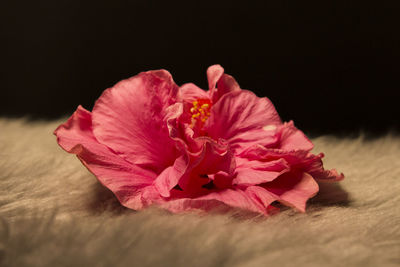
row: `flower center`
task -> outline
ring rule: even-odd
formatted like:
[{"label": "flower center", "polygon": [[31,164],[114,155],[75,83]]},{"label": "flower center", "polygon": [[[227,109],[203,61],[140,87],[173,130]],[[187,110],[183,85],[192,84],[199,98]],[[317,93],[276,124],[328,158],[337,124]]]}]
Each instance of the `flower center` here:
[{"label": "flower center", "polygon": [[196,99],[198,100],[192,102],[192,107],[190,108],[191,120],[191,128],[198,127],[201,129],[204,125],[207,119],[209,118],[210,114],[210,110],[212,105],[210,100],[208,99]]}]

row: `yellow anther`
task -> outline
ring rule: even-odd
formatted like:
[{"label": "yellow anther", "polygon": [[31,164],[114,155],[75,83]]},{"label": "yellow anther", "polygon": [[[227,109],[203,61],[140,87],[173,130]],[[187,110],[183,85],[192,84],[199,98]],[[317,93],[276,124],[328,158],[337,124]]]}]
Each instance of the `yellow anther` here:
[{"label": "yellow anther", "polygon": [[190,110],[191,118],[191,124],[191,128],[197,127],[195,128],[203,129],[202,128],[209,117],[210,115],[210,109],[212,105],[210,100],[208,99],[198,99],[192,102],[192,107],[188,110]]}]

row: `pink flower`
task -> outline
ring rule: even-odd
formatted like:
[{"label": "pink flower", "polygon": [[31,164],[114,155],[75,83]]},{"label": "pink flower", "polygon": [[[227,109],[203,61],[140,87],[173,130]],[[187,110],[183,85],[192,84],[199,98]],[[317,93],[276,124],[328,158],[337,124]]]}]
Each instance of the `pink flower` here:
[{"label": "pink flower", "polygon": [[80,106],[67,122],[59,126],[55,131],[59,145],[66,151],[77,155],[80,160],[98,179],[101,183],[112,191],[124,206],[137,210],[155,204],[174,212],[196,209],[209,210],[218,206],[239,208],[267,215],[276,209],[270,204],[276,201],[304,212],[307,200],[315,195],[319,189],[316,181],[339,181],[345,177],[334,170],[328,171],[323,169],[321,159],[324,154],[314,155],[310,153],[314,144],[291,122],[283,124],[272,103],[266,98],[260,98],[251,92],[240,88],[234,78],[226,74],[221,66],[213,65],[207,71],[209,91],[204,91],[192,83],[177,87],[168,71],[162,70],[144,72],[121,82],[103,92],[90,113]]}]

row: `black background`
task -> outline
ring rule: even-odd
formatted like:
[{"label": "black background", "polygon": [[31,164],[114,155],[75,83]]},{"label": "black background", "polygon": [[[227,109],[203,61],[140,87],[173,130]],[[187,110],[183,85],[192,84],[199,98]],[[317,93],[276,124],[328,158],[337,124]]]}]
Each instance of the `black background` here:
[{"label": "black background", "polygon": [[214,1],[188,1],[184,2],[158,1],[107,1],[48,0],[44,1],[2,1],[0,5],[1,51],[0,115],[13,116],[28,116],[32,118],[55,118],[72,113],[79,103],[89,110],[103,90],[124,79],[143,71],[162,68],[169,70],[177,84],[192,82],[206,89],[206,70],[208,66],[217,63],[221,64],[229,74],[233,75],[242,87],[254,91],[257,95],[270,97],[284,120],[294,120],[297,126],[309,133],[324,133],[339,134],[363,131],[379,134],[391,129],[399,130],[400,25],[398,21],[400,10],[397,1],[356,2],[352,1],[290,1],[282,0],[250,2]]}]

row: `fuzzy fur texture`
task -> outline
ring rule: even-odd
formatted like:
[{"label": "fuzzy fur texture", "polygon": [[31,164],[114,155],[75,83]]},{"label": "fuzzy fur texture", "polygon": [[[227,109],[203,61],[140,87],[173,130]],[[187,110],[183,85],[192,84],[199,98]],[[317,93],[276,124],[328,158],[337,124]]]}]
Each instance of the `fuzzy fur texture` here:
[{"label": "fuzzy fur texture", "polygon": [[66,153],[59,148],[52,132],[61,121],[51,122],[28,122],[24,120],[0,119],[0,265],[5,266],[281,266],[400,266],[400,138],[392,135],[376,139],[321,137],[313,139],[315,145],[314,152],[325,152],[324,164],[328,168],[336,168],[347,176],[340,184],[322,184],[320,193],[308,203],[307,213],[301,214],[289,209],[283,209],[281,213],[268,218],[246,214],[240,211],[202,215],[192,213],[176,215],[154,208],[137,212],[121,207],[114,196],[98,182],[74,156]]}]

